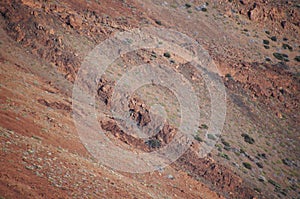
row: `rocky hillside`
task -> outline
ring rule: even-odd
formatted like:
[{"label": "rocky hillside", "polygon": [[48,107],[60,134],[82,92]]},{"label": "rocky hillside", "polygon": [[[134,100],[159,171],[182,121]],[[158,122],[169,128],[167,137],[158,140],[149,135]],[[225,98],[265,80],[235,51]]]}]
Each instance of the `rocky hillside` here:
[{"label": "rocky hillside", "polygon": [[[1,107],[0,112],[1,164],[0,168],[0,198],[271,198],[298,198],[300,194],[300,133],[299,125],[300,75],[300,42],[299,37],[300,5],[298,1],[236,0],[187,1],[181,0],[48,0],[1,0],[0,5],[0,92]],[[151,27],[175,30],[186,35],[207,51],[218,69],[217,77],[222,80],[226,90],[226,116],[224,126],[220,135],[207,134],[215,127],[210,123],[211,111],[211,101],[206,81],[187,58],[161,49],[140,49],[123,55],[114,61],[104,75],[96,83],[97,122],[110,141],[126,150],[136,153],[148,153],[157,151],[172,143],[179,131],[180,113],[175,95],[167,89],[153,85],[136,91],[127,104],[129,119],[140,127],[146,126],[157,119],[152,113],[152,105],[162,99],[169,102],[165,120],[156,134],[144,139],[136,136],[128,129],[122,128],[117,118],[109,113],[113,104],[114,92],[120,77],[137,65],[148,64],[163,65],[172,71],[183,75],[194,87],[198,94],[201,118],[187,150],[173,164],[145,173],[132,173],[117,170],[106,165],[90,153],[87,146],[82,142],[74,121],[73,86],[84,60],[96,46],[120,33],[146,27]],[[215,142],[212,150],[202,158],[199,154],[201,148],[209,145],[210,141]]]}]

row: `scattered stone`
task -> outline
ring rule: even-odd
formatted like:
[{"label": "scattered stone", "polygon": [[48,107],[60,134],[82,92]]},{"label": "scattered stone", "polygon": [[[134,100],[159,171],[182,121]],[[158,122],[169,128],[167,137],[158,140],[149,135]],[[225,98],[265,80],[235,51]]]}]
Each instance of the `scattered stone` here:
[{"label": "scattered stone", "polygon": [[207,11],[207,7],[206,4],[204,4],[195,8],[197,11],[201,11],[206,12]]},{"label": "scattered stone", "polygon": [[34,152],[34,150],[30,149],[26,151],[29,153],[27,154],[33,154]]},{"label": "scattered stone", "polygon": [[164,172],[164,168],[163,167],[159,167],[158,166],[157,171],[161,173]]},{"label": "scattered stone", "polygon": [[55,33],[54,29],[51,28],[49,31],[50,36],[51,35],[54,35]]},{"label": "scattered stone", "polygon": [[266,180],[267,179],[263,176],[261,174],[258,178],[259,181],[261,182],[265,182]]},{"label": "scattered stone", "polygon": [[129,102],[129,110],[131,114],[130,117],[133,120],[137,122],[138,126],[142,126],[141,127],[145,126],[149,123],[151,122],[150,115],[148,108],[145,105],[140,99],[136,98],[131,98]]},{"label": "scattered stone", "polygon": [[235,167],[239,168],[240,167],[238,163],[234,162],[232,163]]},{"label": "scattered stone", "polygon": [[169,179],[173,180],[175,178],[173,176],[169,174],[167,177]]},{"label": "scattered stone", "polygon": [[108,80],[104,77],[103,77],[99,80],[98,85],[98,90],[97,92],[100,99],[102,101],[107,105],[109,104],[111,96],[112,96],[113,90],[113,86],[114,82]]},{"label": "scattered stone", "polygon": [[31,165],[27,166],[24,167],[29,170],[34,170],[35,167]]}]

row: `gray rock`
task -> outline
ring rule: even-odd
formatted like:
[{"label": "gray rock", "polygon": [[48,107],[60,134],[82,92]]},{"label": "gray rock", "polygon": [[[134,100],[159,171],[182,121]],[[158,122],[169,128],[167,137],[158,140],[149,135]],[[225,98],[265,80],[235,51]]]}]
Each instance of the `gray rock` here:
[{"label": "gray rock", "polygon": [[238,164],[235,162],[231,163],[236,167],[239,168],[239,164]]},{"label": "gray rock", "polygon": [[175,177],[169,174],[167,177],[169,179],[173,180],[174,178]]},{"label": "gray rock", "polygon": [[264,182],[266,181],[266,178],[264,176],[260,175],[258,178],[259,181]]},{"label": "gray rock", "polygon": [[206,3],[205,5],[204,3],[203,5],[195,7],[195,8],[197,11],[201,11],[207,9]]}]

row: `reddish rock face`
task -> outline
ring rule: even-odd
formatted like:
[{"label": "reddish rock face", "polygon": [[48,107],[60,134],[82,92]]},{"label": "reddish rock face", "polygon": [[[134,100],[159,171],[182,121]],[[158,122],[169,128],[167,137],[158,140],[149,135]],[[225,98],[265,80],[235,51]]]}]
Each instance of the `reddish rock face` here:
[{"label": "reddish rock face", "polygon": [[110,99],[112,95],[113,91],[113,84],[114,84],[113,82],[108,80],[104,77],[102,77],[99,81],[98,86],[98,90],[97,92],[100,99],[102,101],[107,105],[110,105]]},{"label": "reddish rock face", "polygon": [[80,16],[76,14],[71,14],[73,15],[69,15],[67,18],[67,23],[70,24],[71,27],[75,29],[80,30],[82,29],[82,20],[81,16]]},{"label": "reddish rock face", "polygon": [[151,120],[149,112],[149,108],[146,107],[146,106],[140,99],[136,98],[131,98],[128,106],[129,108],[129,112],[131,112],[131,119],[132,119],[137,122],[137,125],[141,127],[143,127],[147,125],[147,124],[151,122]]},{"label": "reddish rock face", "polygon": [[227,16],[231,16],[232,5],[240,13],[246,16],[251,20],[259,23],[263,25],[267,24],[271,25],[275,28],[284,29],[288,32],[289,31],[293,31],[291,32],[297,31],[297,26],[299,29],[300,23],[300,13],[299,8],[294,5],[298,5],[296,1],[270,1],[260,0],[254,1],[248,0],[238,1],[234,1],[230,4],[224,0],[220,1],[224,3],[225,7],[229,10],[227,12]]}]

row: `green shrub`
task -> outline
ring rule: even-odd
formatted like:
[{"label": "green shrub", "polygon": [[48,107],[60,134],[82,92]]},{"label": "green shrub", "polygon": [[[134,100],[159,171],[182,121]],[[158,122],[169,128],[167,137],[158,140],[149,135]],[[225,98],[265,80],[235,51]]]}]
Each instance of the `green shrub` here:
[{"label": "green shrub", "polygon": [[198,128],[203,129],[208,129],[208,126],[205,124],[200,124],[202,125]]},{"label": "green shrub", "polygon": [[281,188],[280,184],[279,184],[273,180],[271,179],[269,179],[268,182],[277,188]]},{"label": "green shrub", "polygon": [[300,62],[300,56],[296,56],[294,59],[295,61]]},{"label": "green shrub", "polygon": [[289,49],[291,51],[294,49],[289,45],[285,43],[283,43],[282,46],[283,49]]},{"label": "green shrub", "polygon": [[175,9],[178,7],[177,4],[171,4],[170,6]]},{"label": "green shrub", "polygon": [[201,11],[206,12],[207,12],[207,8],[203,7],[202,6]]},{"label": "green shrub", "polygon": [[188,3],[186,3],[185,6],[186,8],[190,8],[192,5]]},{"label": "green shrub", "polygon": [[260,193],[261,193],[261,189],[256,187],[255,189],[254,187],[254,190]]},{"label": "green shrub", "polygon": [[265,50],[266,49],[270,49],[270,46],[266,45],[264,45]]},{"label": "green shrub", "polygon": [[230,151],[231,147],[229,146],[224,146],[224,149],[228,151]]},{"label": "green shrub", "polygon": [[288,158],[284,158],[283,160],[282,158],[282,163],[283,163],[288,166],[292,166],[292,161]]},{"label": "green shrub", "polygon": [[282,189],[279,191],[282,195],[287,196],[287,194],[288,190],[286,189]]},{"label": "green shrub", "polygon": [[243,132],[242,137],[244,137],[244,141],[250,144],[254,144],[255,142],[255,140],[247,134],[244,134]]},{"label": "green shrub", "polygon": [[224,76],[227,78],[232,78],[231,74],[228,73]]},{"label": "green shrub", "polygon": [[263,40],[263,44],[268,45],[269,45],[270,41],[269,43],[269,40]]},{"label": "green shrub", "polygon": [[240,149],[240,153],[243,154],[245,153],[245,150],[241,148]]},{"label": "green shrub", "polygon": [[265,60],[269,62],[270,60],[271,62],[271,59],[267,57]]},{"label": "green shrub", "polygon": [[149,147],[154,148],[159,148],[161,145],[161,141],[157,139],[151,139],[145,142]]},{"label": "green shrub", "polygon": [[229,156],[227,154],[223,153],[219,153],[218,155],[223,158],[228,159],[226,160],[230,160]]},{"label": "green shrub", "polygon": [[263,168],[263,164],[259,162],[256,163],[256,164],[259,168]]},{"label": "green shrub", "polygon": [[230,143],[229,143],[224,139],[222,137],[221,141],[224,146],[230,147]]},{"label": "green shrub", "polygon": [[207,134],[207,138],[212,140],[216,140],[216,137],[212,134]]},{"label": "green shrub", "polygon": [[277,41],[277,37],[276,36],[272,36],[270,39],[273,41]]},{"label": "green shrub", "polygon": [[159,25],[162,25],[162,22],[159,20],[155,20],[155,23]]},{"label": "green shrub", "polygon": [[269,35],[271,33],[267,30],[264,32]]},{"label": "green shrub", "polygon": [[244,167],[250,170],[252,169],[252,168],[251,164],[247,162],[244,162],[242,163]]},{"label": "green shrub", "polygon": [[288,55],[281,53],[273,53],[273,56],[277,59],[283,61],[290,61],[288,59]]},{"label": "green shrub", "polygon": [[166,58],[170,58],[171,56],[172,55],[168,52],[165,52],[164,55]]},{"label": "green shrub", "polygon": [[219,144],[214,145],[216,146],[218,151],[221,152],[222,152],[222,146]]},{"label": "green shrub", "polygon": [[151,54],[151,58],[157,58],[157,56],[155,52],[152,52]]},{"label": "green shrub", "polygon": [[198,135],[194,135],[194,139],[198,141],[199,142],[203,142],[202,138]]},{"label": "green shrub", "polygon": [[265,159],[267,159],[267,155],[264,153],[260,153],[259,152],[258,157]]}]

